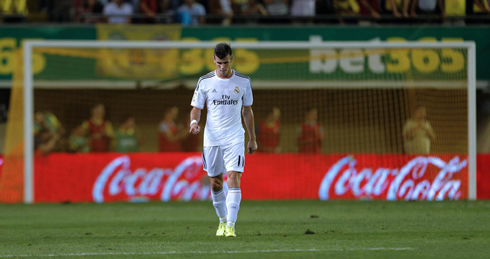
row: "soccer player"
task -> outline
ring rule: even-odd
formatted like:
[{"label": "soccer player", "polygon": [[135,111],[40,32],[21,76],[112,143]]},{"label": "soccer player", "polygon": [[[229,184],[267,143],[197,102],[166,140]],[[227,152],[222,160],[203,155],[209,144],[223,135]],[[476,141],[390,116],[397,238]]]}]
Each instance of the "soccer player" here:
[{"label": "soccer player", "polygon": [[190,134],[185,130],[179,130],[178,126],[175,122],[178,116],[179,111],[178,107],[174,106],[166,110],[165,114],[163,119],[159,125],[159,152],[178,152],[182,151],[181,147],[181,143],[184,138]]},{"label": "soccer player", "polygon": [[420,106],[416,108],[412,118],[408,119],[403,128],[404,149],[406,154],[430,154],[431,142],[435,140],[436,136],[432,127],[430,123],[427,119],[427,114],[426,107]]},{"label": "soccer player", "polygon": [[265,119],[259,122],[257,136],[258,140],[258,144],[260,144],[259,152],[278,153],[280,150],[279,142],[280,138],[280,111],[278,107],[273,107]]},{"label": "soccer player", "polygon": [[321,153],[322,142],[324,137],[324,131],[322,126],[318,122],[318,108],[311,108],[307,110],[305,118],[305,122],[301,124],[299,130],[298,139],[299,153]]},{"label": "soccer player", "polygon": [[92,114],[89,120],[84,121],[82,124],[83,129],[88,136],[90,140],[90,146],[91,152],[109,152],[111,147],[112,142],[114,138],[114,131],[111,122],[105,119],[105,106],[102,104],[97,104],[92,107]]},{"label": "soccer player", "polygon": [[[250,78],[239,73],[231,68],[233,56],[231,47],[225,43],[220,43],[215,46],[213,59],[217,69],[199,78],[191,103],[192,109],[190,113],[190,133],[197,135],[200,131],[199,122],[202,108],[207,105],[207,119],[204,131],[203,156],[203,167],[211,180],[213,206],[214,206],[220,221],[216,236],[236,237],[235,227],[241,199],[240,178],[244,170],[245,159],[244,130],[242,126],[241,117],[243,117],[250,139],[247,146],[250,155],[257,150],[257,145],[254,124],[254,117],[252,109],[253,98]],[[223,175],[226,171],[227,175],[228,193],[227,196],[223,189]]]}]

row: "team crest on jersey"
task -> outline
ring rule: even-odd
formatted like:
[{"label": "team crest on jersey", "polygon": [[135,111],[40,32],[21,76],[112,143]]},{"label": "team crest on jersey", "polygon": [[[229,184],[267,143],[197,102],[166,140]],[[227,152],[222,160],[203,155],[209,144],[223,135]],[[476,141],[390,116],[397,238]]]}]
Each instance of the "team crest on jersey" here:
[{"label": "team crest on jersey", "polygon": [[234,90],[234,91],[237,95],[240,91],[239,87],[237,85]]}]

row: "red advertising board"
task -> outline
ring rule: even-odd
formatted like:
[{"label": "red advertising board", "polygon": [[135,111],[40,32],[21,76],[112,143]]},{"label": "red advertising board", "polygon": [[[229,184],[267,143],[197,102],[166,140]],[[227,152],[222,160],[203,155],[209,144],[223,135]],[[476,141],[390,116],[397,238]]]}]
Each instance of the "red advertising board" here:
[{"label": "red advertising board", "polygon": [[3,164],[4,162],[3,155],[0,155],[0,179],[1,179]]},{"label": "red advertising board", "polygon": [[490,199],[490,154],[478,154],[477,157],[477,199]]},{"label": "red advertising board", "polygon": [[[331,199],[430,200],[455,199],[466,199],[468,194],[468,168],[466,156],[457,155],[417,156],[364,154],[340,155],[259,154],[246,155],[246,164],[241,183],[243,198],[251,200],[316,199],[326,200]],[[113,153],[101,154],[66,154],[60,153],[35,158],[35,202],[110,202],[114,201],[177,200],[204,200],[210,198],[209,180],[202,168],[201,153],[161,153],[157,154],[141,153],[126,155]],[[480,198],[489,198],[490,186],[482,183],[488,182],[488,173],[483,174],[480,169],[488,168],[479,155],[479,168],[478,194]]]}]

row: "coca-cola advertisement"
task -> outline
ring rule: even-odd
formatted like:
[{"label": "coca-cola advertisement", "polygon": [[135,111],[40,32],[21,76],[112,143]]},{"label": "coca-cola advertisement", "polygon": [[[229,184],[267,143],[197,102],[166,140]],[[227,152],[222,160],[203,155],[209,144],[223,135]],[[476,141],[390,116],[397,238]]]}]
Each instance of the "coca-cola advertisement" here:
[{"label": "coca-cola advertisement", "polygon": [[401,163],[396,163],[396,160],[387,161],[375,167],[364,164],[358,165],[358,160],[351,156],[346,156],[330,167],[320,184],[319,193],[319,198],[323,200],[343,198],[399,200],[442,200],[446,199],[453,200],[463,199],[467,197],[468,172],[467,167],[468,163],[466,159],[462,159],[458,156],[443,158],[432,156],[421,156],[402,159]]},{"label": "coca-cola advertisement", "polygon": [[[245,170],[241,180],[242,193],[244,200],[337,199],[390,200],[451,200],[468,199],[468,162],[466,156],[454,154],[423,156],[360,154],[336,154],[332,155],[304,154],[268,154],[258,153],[246,156]],[[209,180],[202,168],[201,153],[158,153],[118,154],[114,153],[100,154],[58,154],[54,153],[44,157],[35,157],[35,185],[34,190],[36,202],[99,202],[132,201],[208,200],[210,196]],[[478,166],[478,198],[489,198],[488,173],[482,173],[481,168],[489,168],[479,161]]]}]

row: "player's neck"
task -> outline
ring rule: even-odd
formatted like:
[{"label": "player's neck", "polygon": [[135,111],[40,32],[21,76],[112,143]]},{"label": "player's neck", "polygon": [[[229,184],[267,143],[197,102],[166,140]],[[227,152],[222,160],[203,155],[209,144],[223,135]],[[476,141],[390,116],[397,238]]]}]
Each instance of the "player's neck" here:
[{"label": "player's neck", "polygon": [[216,74],[219,78],[224,79],[228,79],[232,77],[233,75],[233,71],[231,68],[229,72],[226,76],[222,76],[217,69],[215,72]]}]

